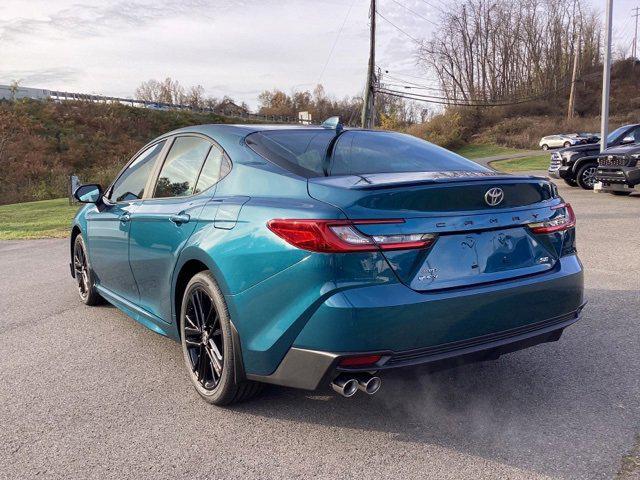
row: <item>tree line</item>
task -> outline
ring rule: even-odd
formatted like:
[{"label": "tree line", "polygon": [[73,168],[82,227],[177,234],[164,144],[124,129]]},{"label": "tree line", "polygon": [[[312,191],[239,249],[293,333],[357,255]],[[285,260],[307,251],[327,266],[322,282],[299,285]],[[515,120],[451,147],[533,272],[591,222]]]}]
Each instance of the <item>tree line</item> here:
[{"label": "tree line", "polygon": [[450,4],[452,8],[441,12],[437,34],[419,46],[417,53],[419,63],[438,78],[443,95],[450,103],[471,102],[493,102],[543,96],[556,96],[560,93],[565,94],[569,84],[576,52],[580,74],[591,71],[600,63],[602,33],[598,15],[582,0],[467,0]]},{"label": "tree line", "polygon": [[[358,126],[363,103],[362,96],[349,96],[339,99],[326,93],[323,85],[319,84],[312,90],[294,90],[289,93],[277,88],[262,91],[258,96],[258,106],[257,113],[261,115],[298,118],[299,112],[309,112],[314,123],[320,123],[331,116],[339,116],[345,125]],[[184,87],[176,80],[168,77],[162,81],[151,79],[140,84],[135,92],[136,99],[157,103],[178,104],[197,109],[209,109],[220,112],[224,110],[234,113],[234,110],[248,112],[250,107],[245,103],[236,101],[227,95],[221,98],[208,96],[201,85]],[[429,112],[424,106],[399,98],[387,96],[379,96],[376,107],[377,123],[383,127],[395,128],[425,121]]]},{"label": "tree line", "polygon": [[135,95],[136,99],[155,103],[164,104],[182,105],[190,107],[194,109],[202,109],[221,110],[233,106],[235,110],[248,112],[249,108],[247,104],[243,102],[238,103],[230,97],[225,95],[221,98],[207,96],[204,88],[200,85],[185,87],[170,77],[168,77],[163,80],[151,79],[143,82],[136,88]]}]

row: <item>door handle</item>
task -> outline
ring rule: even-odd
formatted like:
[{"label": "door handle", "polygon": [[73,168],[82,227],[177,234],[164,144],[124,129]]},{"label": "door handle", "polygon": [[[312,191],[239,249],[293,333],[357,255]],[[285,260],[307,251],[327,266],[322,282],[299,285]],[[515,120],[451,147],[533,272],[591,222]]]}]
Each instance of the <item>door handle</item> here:
[{"label": "door handle", "polygon": [[188,223],[190,219],[190,215],[186,214],[174,214],[169,217],[169,220],[177,225],[182,225],[180,224]]},{"label": "door handle", "polygon": [[130,221],[130,215],[128,214],[124,214],[119,217],[120,222],[125,223]]}]

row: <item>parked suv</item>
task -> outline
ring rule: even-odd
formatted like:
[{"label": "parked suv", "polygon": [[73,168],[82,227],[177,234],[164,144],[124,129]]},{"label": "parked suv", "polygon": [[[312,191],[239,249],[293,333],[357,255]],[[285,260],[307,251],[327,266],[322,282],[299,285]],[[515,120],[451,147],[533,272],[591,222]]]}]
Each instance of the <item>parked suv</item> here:
[{"label": "parked suv", "polygon": [[[584,144],[562,149],[552,154],[548,171],[549,175],[554,178],[563,179],[569,186],[579,186],[584,189],[593,189],[596,181],[596,173],[598,166],[599,144]],[[613,147],[633,143],[640,139],[640,124],[631,124],[620,127],[612,132],[607,137],[607,147]]]},{"label": "parked suv", "polygon": [[640,145],[638,144],[620,146],[607,149],[599,156],[597,169],[595,190],[607,192],[617,195],[629,195],[636,186],[640,185]]},{"label": "parked suv", "polygon": [[543,150],[547,150],[551,148],[555,148],[568,147],[582,143],[583,143],[583,139],[578,136],[578,134],[559,134],[557,135],[551,135],[543,137],[539,140],[539,145]]}]

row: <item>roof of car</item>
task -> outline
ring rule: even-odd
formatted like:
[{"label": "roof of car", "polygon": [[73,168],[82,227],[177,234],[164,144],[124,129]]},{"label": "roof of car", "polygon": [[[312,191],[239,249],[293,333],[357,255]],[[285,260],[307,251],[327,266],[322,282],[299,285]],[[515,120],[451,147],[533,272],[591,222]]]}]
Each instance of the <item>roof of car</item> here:
[{"label": "roof of car", "polygon": [[188,133],[201,133],[206,135],[227,134],[245,136],[258,131],[277,130],[288,130],[309,129],[322,130],[323,127],[316,125],[282,124],[205,124],[186,127],[170,132],[167,134]]},{"label": "roof of car", "polygon": [[[185,127],[168,132],[153,140],[153,142],[162,139],[176,135],[193,133],[205,135],[215,140],[222,148],[228,152],[238,145],[238,140],[243,138],[253,133],[262,131],[285,130],[316,130],[321,131],[326,129],[318,125],[280,124],[203,124]],[[345,128],[345,130],[359,130],[357,129]]]}]

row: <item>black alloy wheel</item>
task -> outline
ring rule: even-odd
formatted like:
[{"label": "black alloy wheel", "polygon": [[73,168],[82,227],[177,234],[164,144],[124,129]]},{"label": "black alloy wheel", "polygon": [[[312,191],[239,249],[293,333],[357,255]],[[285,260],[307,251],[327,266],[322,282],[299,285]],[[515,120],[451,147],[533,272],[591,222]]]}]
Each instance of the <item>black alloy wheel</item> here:
[{"label": "black alloy wheel", "polygon": [[80,244],[76,244],[74,250],[74,257],[73,261],[75,276],[79,294],[82,300],[85,300],[88,295],[90,289],[88,275],[88,267],[86,257],[83,246]]},{"label": "black alloy wheel", "polygon": [[180,310],[180,332],[183,354],[192,384],[201,397],[209,403],[217,405],[226,405],[248,399],[258,393],[262,388],[263,384],[245,379],[242,364],[240,341],[231,321],[225,299],[216,281],[210,271],[203,271],[194,275],[185,287]]},{"label": "black alloy wheel", "polygon": [[214,306],[213,301],[205,289],[197,286],[190,291],[186,306],[184,333],[187,352],[192,372],[196,375],[198,383],[206,390],[213,390],[218,386],[222,377],[224,366],[224,347],[223,334],[219,317]]},{"label": "black alloy wheel", "polygon": [[579,186],[584,189],[588,190],[592,190],[596,182],[597,164],[588,164],[579,168],[577,173],[576,180]]},{"label": "black alloy wheel", "polygon": [[90,306],[96,305],[101,302],[101,298],[95,288],[95,284],[84,242],[80,234],[75,238],[73,252],[73,262],[74,276],[76,280],[79,295],[82,302]]}]

